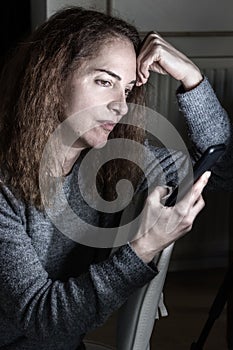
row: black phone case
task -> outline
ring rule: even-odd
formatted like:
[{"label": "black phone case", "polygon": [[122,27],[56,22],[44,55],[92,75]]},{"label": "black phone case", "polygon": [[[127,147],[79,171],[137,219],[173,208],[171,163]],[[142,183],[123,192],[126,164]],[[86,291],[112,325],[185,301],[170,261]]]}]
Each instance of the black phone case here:
[{"label": "black phone case", "polygon": [[192,186],[205,171],[210,170],[219,158],[225,152],[226,146],[223,144],[217,144],[219,145],[214,145],[209,147],[195,164],[193,168],[193,178],[190,179],[190,176],[185,178],[184,179],[178,187],[176,187],[168,198],[165,203],[165,206],[171,206],[175,205],[178,193],[179,191],[179,200],[181,200],[190,189]]}]

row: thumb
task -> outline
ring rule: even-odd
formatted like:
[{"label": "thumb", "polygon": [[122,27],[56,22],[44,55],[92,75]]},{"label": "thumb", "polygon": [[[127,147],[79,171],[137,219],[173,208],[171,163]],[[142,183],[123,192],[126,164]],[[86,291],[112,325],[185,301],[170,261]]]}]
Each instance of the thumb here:
[{"label": "thumb", "polygon": [[154,199],[161,203],[163,203],[166,199],[169,194],[170,196],[171,188],[168,186],[158,186],[153,190],[152,194],[153,192]]}]

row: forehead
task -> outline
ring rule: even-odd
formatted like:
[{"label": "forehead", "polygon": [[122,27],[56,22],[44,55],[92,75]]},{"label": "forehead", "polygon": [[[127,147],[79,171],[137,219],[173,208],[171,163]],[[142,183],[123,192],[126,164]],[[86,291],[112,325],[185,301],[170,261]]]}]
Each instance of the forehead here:
[{"label": "forehead", "polygon": [[89,70],[94,70],[100,68],[116,71],[116,74],[122,75],[122,78],[131,79],[135,79],[136,75],[136,55],[133,44],[129,40],[116,38],[107,41],[101,45],[99,49],[96,53],[95,57],[91,58],[85,62],[85,67]]},{"label": "forehead", "polygon": [[110,38],[106,40],[100,45],[99,44],[99,49],[97,53],[97,55],[100,55],[104,53],[114,51],[114,50],[125,51],[131,54],[135,57],[136,57],[135,50],[132,42],[130,41],[126,38],[119,38],[115,37],[117,38]]}]

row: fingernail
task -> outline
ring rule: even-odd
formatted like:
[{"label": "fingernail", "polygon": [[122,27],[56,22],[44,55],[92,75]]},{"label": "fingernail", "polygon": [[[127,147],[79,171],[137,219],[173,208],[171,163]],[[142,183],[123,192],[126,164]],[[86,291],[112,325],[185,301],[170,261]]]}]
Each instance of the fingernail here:
[{"label": "fingernail", "polygon": [[209,179],[211,175],[211,172],[210,171],[206,171],[204,175],[204,186],[206,186],[206,183],[207,185]]},{"label": "fingernail", "polygon": [[211,171],[206,171],[205,176],[207,180],[208,180],[211,175]]}]

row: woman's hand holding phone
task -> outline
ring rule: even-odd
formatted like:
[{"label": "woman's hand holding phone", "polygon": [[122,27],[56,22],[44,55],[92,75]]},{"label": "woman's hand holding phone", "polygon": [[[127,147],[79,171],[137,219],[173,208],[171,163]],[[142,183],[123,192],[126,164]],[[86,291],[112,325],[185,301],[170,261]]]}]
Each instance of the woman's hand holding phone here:
[{"label": "woman's hand holding phone", "polygon": [[144,212],[140,227],[135,239],[131,243],[132,248],[134,249],[136,253],[145,263],[149,263],[156,254],[191,230],[194,220],[198,214],[203,208],[205,204],[202,196],[202,192],[207,183],[211,173],[207,170],[192,187],[190,191],[175,206],[171,207],[164,206],[162,203],[162,199],[166,194],[166,189],[162,187],[156,187],[148,197],[145,203]]},{"label": "woman's hand holding phone", "polygon": [[182,198],[188,191],[191,187],[193,183],[197,181],[200,176],[206,171],[211,169],[222,155],[223,155],[226,149],[226,148],[225,144],[215,144],[217,145],[213,145],[206,149],[206,150],[195,164],[193,168],[193,178],[189,176],[186,177],[178,187],[174,189],[170,196],[168,198],[165,203],[166,206],[172,206],[176,204],[178,194],[179,192],[179,199],[183,199]]}]

